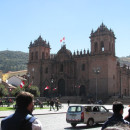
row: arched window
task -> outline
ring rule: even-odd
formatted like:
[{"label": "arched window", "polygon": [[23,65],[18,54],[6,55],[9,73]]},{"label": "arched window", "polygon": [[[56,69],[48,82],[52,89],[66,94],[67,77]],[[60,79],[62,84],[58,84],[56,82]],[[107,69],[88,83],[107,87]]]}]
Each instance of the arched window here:
[{"label": "arched window", "polygon": [[85,64],[82,64],[82,71],[85,71]]},{"label": "arched window", "polygon": [[97,52],[98,50],[98,45],[96,41],[94,44],[94,52]]},{"label": "arched window", "polygon": [[48,67],[46,67],[45,72],[47,75],[48,71]]},{"label": "arched window", "polygon": [[33,60],[33,51],[31,54],[31,60]]},{"label": "arched window", "polygon": [[109,42],[109,49],[111,52],[111,44]]},{"label": "arched window", "polygon": [[48,58],[48,53],[46,53],[46,58]]},{"label": "arched window", "polygon": [[60,67],[60,72],[63,72],[63,64],[61,64]]},{"label": "arched window", "polygon": [[42,59],[44,59],[44,52],[42,52]]},{"label": "arched window", "polygon": [[104,42],[101,42],[101,50],[103,53],[104,49]]},{"label": "arched window", "polygon": [[37,61],[38,57],[38,52],[35,52],[35,58]]}]

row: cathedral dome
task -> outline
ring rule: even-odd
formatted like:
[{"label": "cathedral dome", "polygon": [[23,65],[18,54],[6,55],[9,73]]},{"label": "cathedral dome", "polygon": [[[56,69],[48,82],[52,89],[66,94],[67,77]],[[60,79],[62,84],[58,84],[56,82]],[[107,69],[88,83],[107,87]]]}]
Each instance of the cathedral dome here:
[{"label": "cathedral dome", "polygon": [[58,52],[57,55],[59,55],[63,53],[67,54],[68,56],[72,56],[72,54],[70,50],[66,49],[66,46],[64,44]]}]

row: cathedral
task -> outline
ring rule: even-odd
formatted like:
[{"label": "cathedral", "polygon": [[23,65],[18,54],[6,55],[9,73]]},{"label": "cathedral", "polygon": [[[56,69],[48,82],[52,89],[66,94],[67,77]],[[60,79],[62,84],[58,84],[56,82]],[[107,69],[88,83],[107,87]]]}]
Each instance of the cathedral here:
[{"label": "cathedral", "polygon": [[59,51],[55,54],[50,54],[50,44],[40,36],[35,41],[30,43],[29,48],[29,60],[28,64],[29,82],[30,83],[39,87],[40,92],[42,96],[47,96],[51,95],[56,96],[81,96],[92,97],[98,99],[103,98],[107,98],[113,96],[130,96],[130,73],[129,66],[121,66],[116,57],[115,52],[115,42],[116,38],[114,32],[110,29],[109,29],[102,23],[96,31],[91,31],[90,37],[91,51],[87,50],[77,51],[72,54],[70,50],[66,48],[66,45],[63,45]]}]

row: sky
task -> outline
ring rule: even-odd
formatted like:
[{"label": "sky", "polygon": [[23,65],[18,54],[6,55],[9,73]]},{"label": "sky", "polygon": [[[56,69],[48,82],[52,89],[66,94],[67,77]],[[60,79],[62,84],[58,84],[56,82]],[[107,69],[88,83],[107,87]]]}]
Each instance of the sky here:
[{"label": "sky", "polygon": [[0,51],[8,50],[17,51],[29,52],[28,48],[31,41],[33,42],[35,40],[41,35],[42,38],[50,43],[51,49],[51,53],[57,53],[59,49],[60,49],[62,45],[59,41],[65,36],[65,43],[67,49],[71,50],[72,53],[78,50],[80,51],[85,49],[87,50],[91,50],[90,45],[90,39],[89,37],[92,29],[95,31],[102,23],[102,22],[106,25],[108,29],[112,29],[117,39],[115,44],[116,48],[116,56],[120,57],[125,56],[130,56],[130,48],[129,43],[130,45],[130,0],[0,0]]}]

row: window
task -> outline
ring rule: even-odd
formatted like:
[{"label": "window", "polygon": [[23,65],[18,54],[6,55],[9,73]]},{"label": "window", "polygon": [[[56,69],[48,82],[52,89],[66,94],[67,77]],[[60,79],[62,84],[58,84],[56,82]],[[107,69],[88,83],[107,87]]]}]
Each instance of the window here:
[{"label": "window", "polygon": [[48,73],[48,66],[45,70],[45,73]]},{"label": "window", "polygon": [[86,106],[85,109],[86,112],[92,112],[92,107],[90,106]]},{"label": "window", "polygon": [[97,42],[95,42],[94,45],[94,51],[97,52],[98,48]]},{"label": "window", "polygon": [[73,106],[68,108],[70,109],[67,111],[72,112],[81,112],[82,110],[83,109],[79,106]]},{"label": "window", "polygon": [[35,52],[35,58],[37,61],[38,57],[38,52]]},{"label": "window", "polygon": [[103,53],[104,49],[104,44],[105,43],[101,42],[101,50]]},{"label": "window", "polygon": [[82,71],[85,71],[85,64],[82,64]]},{"label": "window", "polygon": [[99,108],[100,107],[97,106],[93,107],[93,112],[99,112]]},{"label": "window", "polygon": [[113,79],[115,79],[115,75],[113,75]]},{"label": "window", "polygon": [[33,51],[31,54],[31,60],[33,60]]},{"label": "window", "polygon": [[107,110],[103,107],[99,107],[101,113],[102,112],[107,112]]},{"label": "window", "polygon": [[44,59],[44,52],[42,52],[42,59]]},{"label": "window", "polygon": [[63,72],[63,64],[61,64],[60,67],[60,72]]}]

